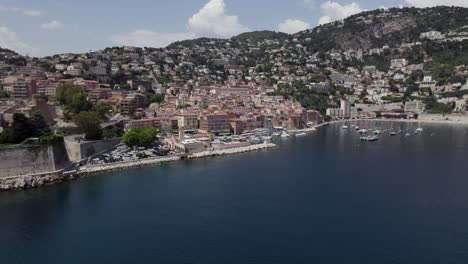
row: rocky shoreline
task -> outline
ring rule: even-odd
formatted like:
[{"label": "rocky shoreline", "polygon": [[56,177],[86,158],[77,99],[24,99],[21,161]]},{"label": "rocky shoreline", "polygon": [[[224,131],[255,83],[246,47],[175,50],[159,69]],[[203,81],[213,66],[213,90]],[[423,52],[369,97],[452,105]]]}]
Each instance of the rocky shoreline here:
[{"label": "rocky shoreline", "polygon": [[52,172],[41,174],[28,175],[0,178],[0,191],[8,191],[25,189],[41,187],[68,180],[75,178],[75,176],[71,175],[66,175],[61,171]]}]

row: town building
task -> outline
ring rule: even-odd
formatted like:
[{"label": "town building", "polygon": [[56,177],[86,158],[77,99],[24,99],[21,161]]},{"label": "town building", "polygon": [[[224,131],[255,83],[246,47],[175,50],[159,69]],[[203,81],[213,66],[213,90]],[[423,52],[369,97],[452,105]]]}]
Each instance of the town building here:
[{"label": "town building", "polygon": [[342,109],[340,108],[329,108],[327,109],[326,110],[326,115],[332,119],[339,119],[343,118],[344,114]]},{"label": "town building", "polygon": [[415,101],[410,101],[405,103],[405,112],[415,113],[419,114],[424,112],[425,108],[425,104],[418,100],[413,100]]},{"label": "town building", "polygon": [[198,116],[194,114],[182,113],[184,114],[179,114],[177,117],[179,129],[182,127],[187,131],[197,131],[198,129],[199,122],[198,120]]},{"label": "town building", "polygon": [[351,105],[349,101],[345,100],[341,99],[343,100],[340,100],[340,109],[341,109],[343,114],[343,118],[349,119],[350,117],[351,119]]},{"label": "town building", "polygon": [[229,117],[226,113],[220,112],[217,113],[205,114],[200,115],[200,126],[199,131],[203,133],[222,134],[229,134],[230,132],[230,128]]}]

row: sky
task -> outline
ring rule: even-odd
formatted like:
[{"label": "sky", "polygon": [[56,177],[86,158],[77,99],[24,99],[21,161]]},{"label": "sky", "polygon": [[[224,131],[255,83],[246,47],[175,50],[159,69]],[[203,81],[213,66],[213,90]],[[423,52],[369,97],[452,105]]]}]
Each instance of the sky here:
[{"label": "sky", "polygon": [[0,47],[12,49],[22,54],[33,56],[43,56],[71,52],[84,52],[115,46],[163,47],[175,41],[203,37],[228,38],[243,32],[257,30],[270,30],[293,33],[347,17],[365,10],[403,6],[429,7],[439,5],[454,5],[468,7],[468,0],[261,0],[93,0],[0,0]]}]

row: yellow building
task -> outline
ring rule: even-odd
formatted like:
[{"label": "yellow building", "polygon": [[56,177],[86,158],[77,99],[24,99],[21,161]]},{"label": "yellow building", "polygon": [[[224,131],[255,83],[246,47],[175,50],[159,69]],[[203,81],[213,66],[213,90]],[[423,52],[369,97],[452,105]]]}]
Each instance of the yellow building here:
[{"label": "yellow building", "polygon": [[198,129],[198,117],[197,115],[189,114],[181,114],[177,116],[178,123],[178,127],[180,128],[182,127],[187,131],[197,131]]}]

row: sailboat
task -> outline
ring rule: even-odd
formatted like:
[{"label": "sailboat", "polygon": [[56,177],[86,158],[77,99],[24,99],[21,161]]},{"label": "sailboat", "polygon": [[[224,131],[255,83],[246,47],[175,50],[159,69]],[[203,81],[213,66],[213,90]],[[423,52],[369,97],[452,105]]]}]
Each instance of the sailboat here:
[{"label": "sailboat", "polygon": [[418,127],[415,132],[415,134],[418,134],[423,132],[424,131],[421,127],[419,121],[418,123]]},{"label": "sailboat", "polygon": [[393,122],[391,123],[390,136],[396,136],[397,133],[394,131],[393,126]]}]

